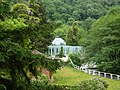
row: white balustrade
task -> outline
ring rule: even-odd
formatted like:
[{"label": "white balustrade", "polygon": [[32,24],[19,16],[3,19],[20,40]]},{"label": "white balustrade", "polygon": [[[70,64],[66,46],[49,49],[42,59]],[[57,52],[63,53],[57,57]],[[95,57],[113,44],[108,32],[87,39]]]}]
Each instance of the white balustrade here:
[{"label": "white balustrade", "polygon": [[[110,79],[114,79],[113,76],[114,75],[116,74],[113,74],[107,73],[97,71],[88,69],[86,68],[80,67],[74,64],[70,58],[70,61],[74,68],[75,68],[79,70],[84,71],[84,72],[89,74],[101,76],[102,73],[103,73],[103,77],[107,78],[107,74],[110,75]],[[118,77],[115,79],[120,80],[120,75],[115,75]],[[98,74],[97,75],[97,73],[98,73]]]}]

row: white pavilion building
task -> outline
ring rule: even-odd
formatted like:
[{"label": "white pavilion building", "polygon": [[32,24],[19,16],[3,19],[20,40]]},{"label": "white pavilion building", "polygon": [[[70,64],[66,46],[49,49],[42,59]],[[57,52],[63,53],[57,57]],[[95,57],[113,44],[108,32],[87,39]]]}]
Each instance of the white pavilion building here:
[{"label": "white pavilion building", "polygon": [[58,55],[60,52],[61,50],[61,46],[63,49],[63,53],[65,56],[69,54],[70,53],[79,53],[81,49],[81,46],[67,46],[65,41],[61,38],[58,37],[56,38],[52,41],[52,45],[48,46],[48,54],[52,56]]}]

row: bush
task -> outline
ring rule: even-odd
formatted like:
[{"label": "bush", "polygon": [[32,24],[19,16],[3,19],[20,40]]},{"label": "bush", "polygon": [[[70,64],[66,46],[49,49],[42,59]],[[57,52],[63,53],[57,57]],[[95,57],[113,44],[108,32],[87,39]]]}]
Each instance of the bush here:
[{"label": "bush", "polygon": [[48,77],[45,75],[41,74],[38,78],[39,79],[35,79],[31,80],[31,85],[33,89],[34,90],[42,90],[42,88],[43,88],[47,87],[45,86],[48,85]]},{"label": "bush", "polygon": [[48,79],[44,76],[42,76],[41,79],[37,80],[39,79],[33,80],[32,79],[31,87],[28,87],[30,88],[26,90],[79,90],[79,86],[75,86],[61,85],[53,85],[48,83]]},{"label": "bush", "polygon": [[32,79],[30,84],[28,85],[29,84],[24,84],[18,87],[17,90],[45,90],[45,88],[48,84],[48,77],[46,75],[40,74],[40,76],[38,76],[37,80],[36,78]]},{"label": "bush", "polygon": [[74,64],[80,66],[83,64],[83,60],[81,59],[79,54],[73,53],[69,55],[69,56]]},{"label": "bush", "polygon": [[36,79],[32,80],[30,85],[24,86],[23,85],[21,89],[21,87],[18,89],[16,90],[106,90],[108,86],[108,84],[104,81],[100,79],[95,78],[90,80],[83,81],[79,84],[81,85],[75,86],[61,85],[55,85],[49,84],[47,78],[45,76],[41,76],[40,79]]},{"label": "bush", "polygon": [[80,90],[80,87],[78,86],[74,86],[62,85],[47,85],[44,87],[39,87],[38,90]]},{"label": "bush", "polygon": [[84,81],[83,80],[80,84],[80,86],[81,90],[105,90],[109,87],[108,86],[107,82],[104,81],[100,79],[96,78],[93,79]]}]

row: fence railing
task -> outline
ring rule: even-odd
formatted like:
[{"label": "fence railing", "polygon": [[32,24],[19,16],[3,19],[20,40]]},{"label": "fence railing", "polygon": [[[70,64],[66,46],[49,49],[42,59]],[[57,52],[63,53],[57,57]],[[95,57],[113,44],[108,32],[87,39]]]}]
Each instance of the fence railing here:
[{"label": "fence railing", "polygon": [[107,78],[118,80],[120,80],[120,75],[108,73],[102,72],[95,70],[90,69],[78,66],[73,63],[71,59],[70,60],[70,61],[73,67],[78,70],[83,71],[86,73],[93,75],[95,75]]}]

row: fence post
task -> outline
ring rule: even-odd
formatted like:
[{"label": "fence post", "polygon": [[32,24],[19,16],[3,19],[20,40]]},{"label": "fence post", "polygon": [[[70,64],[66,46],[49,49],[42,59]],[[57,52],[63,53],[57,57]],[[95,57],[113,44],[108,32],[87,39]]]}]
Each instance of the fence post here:
[{"label": "fence post", "polygon": [[120,80],[120,75],[117,75],[117,80]]},{"label": "fence post", "polygon": [[104,77],[106,78],[106,73],[104,73]]},{"label": "fence post", "polygon": [[101,72],[98,72],[98,76],[101,76],[100,73]]},{"label": "fence post", "polygon": [[84,72],[87,73],[87,69],[86,68]]},{"label": "fence post", "polygon": [[75,69],[75,64],[74,67]]},{"label": "fence post", "polygon": [[79,67],[79,70],[81,70],[81,67]]},{"label": "fence post", "polygon": [[89,71],[89,74],[91,74],[91,70],[87,70]]},{"label": "fence post", "polygon": [[81,68],[82,70],[83,72],[83,68]]},{"label": "fence post", "polygon": [[77,70],[79,70],[79,66],[77,66]]},{"label": "fence post", "polygon": [[86,67],[86,73],[88,73],[88,69]]},{"label": "fence post", "polygon": [[112,80],[113,78],[113,74],[110,74],[111,78]]},{"label": "fence post", "polygon": [[93,70],[93,75],[97,75],[95,73],[95,70]]}]

